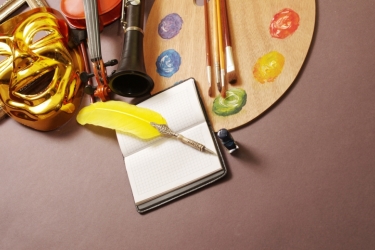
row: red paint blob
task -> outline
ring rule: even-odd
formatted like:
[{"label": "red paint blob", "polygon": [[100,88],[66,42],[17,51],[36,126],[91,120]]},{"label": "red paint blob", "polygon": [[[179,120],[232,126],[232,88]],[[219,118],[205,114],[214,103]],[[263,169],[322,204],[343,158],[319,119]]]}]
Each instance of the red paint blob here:
[{"label": "red paint blob", "polygon": [[270,33],[272,37],[276,38],[283,39],[293,34],[298,28],[300,19],[298,14],[294,11],[292,9],[286,8],[275,14],[271,22],[270,27]]}]

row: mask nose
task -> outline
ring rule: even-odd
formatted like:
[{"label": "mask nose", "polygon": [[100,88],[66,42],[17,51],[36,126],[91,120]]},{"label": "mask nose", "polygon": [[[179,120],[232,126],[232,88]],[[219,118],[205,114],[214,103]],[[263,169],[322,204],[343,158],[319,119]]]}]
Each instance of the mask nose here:
[{"label": "mask nose", "polygon": [[16,71],[20,71],[26,69],[31,66],[33,65],[33,64],[37,59],[36,57],[31,55],[27,53],[22,52],[18,50],[14,52],[14,61],[13,59],[14,66],[14,70]]},{"label": "mask nose", "polygon": [[14,59],[14,69],[17,71],[23,70],[29,67],[36,61],[31,57],[29,56],[25,56],[27,57],[18,57]]}]

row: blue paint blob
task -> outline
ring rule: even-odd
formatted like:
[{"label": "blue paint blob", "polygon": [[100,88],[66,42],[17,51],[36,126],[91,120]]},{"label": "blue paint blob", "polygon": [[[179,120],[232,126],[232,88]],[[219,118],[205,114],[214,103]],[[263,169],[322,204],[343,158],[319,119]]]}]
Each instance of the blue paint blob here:
[{"label": "blue paint blob", "polygon": [[162,76],[166,77],[170,77],[178,71],[181,64],[181,58],[178,52],[172,49],[170,49],[161,53],[157,59],[156,64],[157,72]]},{"label": "blue paint blob", "polygon": [[181,17],[177,14],[173,13],[168,15],[162,19],[158,26],[158,32],[160,36],[164,39],[170,39],[177,35],[181,29],[182,27],[183,21]]}]

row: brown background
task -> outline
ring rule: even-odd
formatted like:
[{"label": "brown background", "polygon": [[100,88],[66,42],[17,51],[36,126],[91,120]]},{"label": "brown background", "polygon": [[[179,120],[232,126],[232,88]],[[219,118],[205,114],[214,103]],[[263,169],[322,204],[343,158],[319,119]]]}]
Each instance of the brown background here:
[{"label": "brown background", "polygon": [[[220,182],[144,215],[136,212],[122,157],[113,131],[103,129],[82,127],[73,120],[56,132],[42,133],[24,127],[10,119],[0,121],[0,249],[375,249],[375,243],[375,131],[374,84],[375,74],[375,2],[371,0],[358,0],[326,1],[318,0],[315,33],[309,54],[298,77],[290,89],[272,108],[255,120],[231,133],[241,148],[233,156],[224,151],[230,173]],[[121,54],[121,46],[112,46],[123,38],[117,36],[117,23],[107,27],[101,35],[105,61]],[[49,0],[49,5],[58,9],[60,1]],[[87,97],[83,105],[89,104]]]}]

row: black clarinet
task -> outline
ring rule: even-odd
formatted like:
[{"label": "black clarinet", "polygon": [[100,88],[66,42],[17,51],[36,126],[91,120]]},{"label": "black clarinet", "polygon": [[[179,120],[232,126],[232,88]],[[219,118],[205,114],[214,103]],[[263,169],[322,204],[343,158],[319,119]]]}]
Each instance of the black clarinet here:
[{"label": "black clarinet", "polygon": [[122,53],[117,70],[109,77],[109,88],[116,94],[127,97],[139,97],[150,93],[154,86],[154,82],[151,77],[146,74],[144,62],[143,45],[143,39],[144,35],[143,31],[144,15],[144,0],[123,0],[123,11],[122,22],[124,30],[124,41]]}]

